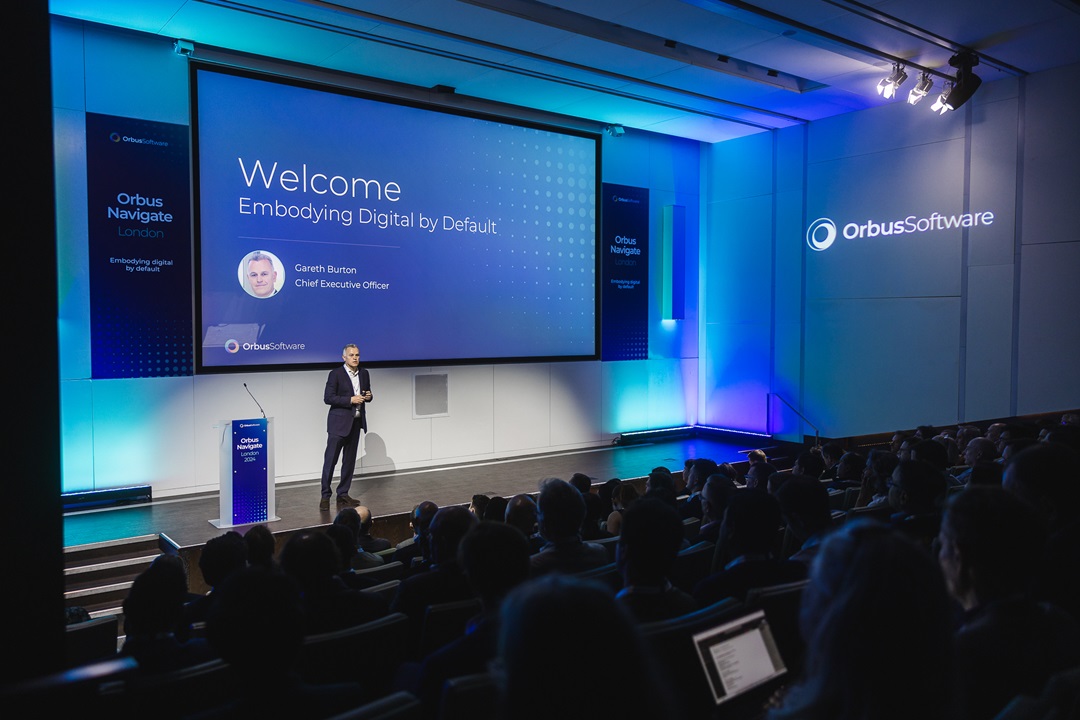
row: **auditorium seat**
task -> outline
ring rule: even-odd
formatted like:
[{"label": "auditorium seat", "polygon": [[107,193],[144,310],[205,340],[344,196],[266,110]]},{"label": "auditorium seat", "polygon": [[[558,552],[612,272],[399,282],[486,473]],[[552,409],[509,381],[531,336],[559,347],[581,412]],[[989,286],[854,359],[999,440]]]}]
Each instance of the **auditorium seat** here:
[{"label": "auditorium seat", "polygon": [[614,562],[615,558],[616,548],[619,538],[617,535],[612,537],[604,538],[590,541],[590,542],[603,546],[607,552],[609,561]]},{"label": "auditorium seat", "polygon": [[386,601],[388,606],[392,601],[402,581],[395,579],[381,583],[377,585],[365,588],[365,591],[382,596]]},{"label": "auditorium seat", "polygon": [[119,621],[117,615],[109,615],[82,622],[70,624],[65,627],[65,643],[64,647],[65,667],[70,668],[100,660],[107,659],[117,655]]},{"label": "auditorium seat", "polygon": [[[439,720],[492,720],[496,719],[498,690],[494,677],[488,672],[449,679],[444,685],[438,716]],[[609,689],[597,688],[598,693]]]},{"label": "auditorium seat", "polygon": [[611,562],[609,564],[592,569],[576,573],[575,577],[600,583],[611,590],[613,595],[622,589],[622,576],[615,563]]},{"label": "auditorium seat", "polygon": [[683,520],[684,539],[689,541],[696,537],[699,534],[701,525],[701,519],[696,517],[690,517]]},{"label": "auditorium seat", "polygon": [[200,664],[154,675],[136,675],[103,687],[101,695],[104,702],[103,716],[140,718],[144,717],[165,718],[183,718],[206,709],[221,706],[236,699],[237,678],[234,669],[220,658]]},{"label": "auditorium seat", "polygon": [[463,636],[469,620],[479,614],[482,609],[479,599],[469,599],[459,601],[429,605],[425,610],[419,648],[419,657],[424,657],[431,652]]},{"label": "auditorium seat", "polygon": [[352,571],[352,574],[357,577],[371,582],[371,584],[379,584],[388,580],[401,579],[405,574],[405,567],[403,563],[399,561],[394,561],[370,568]]},{"label": "auditorium seat", "polygon": [[74,708],[89,711],[102,709],[101,688],[138,673],[138,662],[132,657],[115,657],[110,659],[78,666],[61,672],[17,683],[0,683],[0,704],[8,717],[42,717],[65,716]]},{"label": "auditorium seat", "polygon": [[715,710],[715,704],[697,651],[692,640],[695,634],[711,629],[746,612],[745,605],[733,598],[728,598],[681,617],[640,625],[648,656],[655,658],[655,669],[663,678],[668,687],[673,689],[680,710],[679,717],[694,718],[711,717]]},{"label": "auditorium seat", "polygon": [[697,583],[710,574],[716,544],[708,541],[703,541],[680,551],[676,557],[669,578],[673,585],[687,593],[692,594]]},{"label": "auditorium seat", "polygon": [[391,613],[379,619],[341,630],[305,637],[298,668],[305,681],[313,683],[359,682],[372,697],[378,697],[389,692],[398,667],[404,662],[409,641],[409,618],[401,613]]},{"label": "auditorium seat", "polygon": [[422,716],[422,705],[416,697],[407,692],[399,691],[378,699],[347,712],[335,716],[329,720],[419,720]]}]

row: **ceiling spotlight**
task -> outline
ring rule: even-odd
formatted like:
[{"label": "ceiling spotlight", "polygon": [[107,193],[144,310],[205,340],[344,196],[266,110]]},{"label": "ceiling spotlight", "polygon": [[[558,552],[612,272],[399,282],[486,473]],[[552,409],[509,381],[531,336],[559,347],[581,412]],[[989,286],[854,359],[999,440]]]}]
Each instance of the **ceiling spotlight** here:
[{"label": "ceiling spotlight", "polygon": [[180,39],[176,39],[173,46],[174,53],[183,57],[189,57],[193,56],[195,50],[194,45],[191,41]]},{"label": "ceiling spotlight", "polygon": [[888,76],[880,81],[877,86],[877,93],[890,100],[895,94],[899,87],[908,77],[902,65],[898,64],[894,64],[892,73]]},{"label": "ceiling spotlight", "polygon": [[951,91],[947,96],[943,93],[939,100],[942,104],[942,108],[938,112],[942,114],[947,111],[957,109],[970,99],[975,92],[981,85],[982,79],[972,72],[972,67],[980,63],[977,55],[970,51],[965,51],[955,55],[950,59],[949,64],[957,69],[956,77]]},{"label": "ceiling spotlight", "polygon": [[954,89],[954,83],[946,81],[943,91],[931,107],[931,111],[943,114],[951,109],[948,104],[949,99]]},{"label": "ceiling spotlight", "polygon": [[922,72],[915,87],[909,93],[907,103],[914,105],[918,104],[933,88],[933,81],[927,72]]},{"label": "ceiling spotlight", "polygon": [[616,138],[621,137],[625,134],[625,130],[623,126],[618,124],[613,124],[605,127],[604,132],[608,135]]}]

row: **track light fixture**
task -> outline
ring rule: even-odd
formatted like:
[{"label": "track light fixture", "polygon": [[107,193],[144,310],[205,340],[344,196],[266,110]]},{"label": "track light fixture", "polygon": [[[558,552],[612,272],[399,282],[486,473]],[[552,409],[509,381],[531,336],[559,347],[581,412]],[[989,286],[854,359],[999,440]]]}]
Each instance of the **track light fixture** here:
[{"label": "track light fixture", "polygon": [[892,73],[878,83],[877,92],[887,99],[891,99],[895,94],[901,84],[906,80],[908,76],[901,64],[894,64]]},{"label": "track light fixture", "polygon": [[909,93],[907,102],[912,105],[918,104],[923,98],[929,94],[933,87],[933,81],[928,73],[922,72],[915,86]]},{"label": "track light fixture", "polygon": [[972,68],[979,63],[979,58],[974,52],[964,51],[955,55],[949,60],[949,64],[957,69],[956,78],[951,91],[946,97],[944,93],[940,99],[943,107],[938,112],[942,114],[947,111],[957,109],[969,100],[982,83],[981,78],[972,72]]},{"label": "track light fixture", "polygon": [[950,96],[954,88],[954,83],[950,82],[946,82],[943,91],[935,101],[931,107],[931,111],[943,114],[950,109],[947,105]]}]

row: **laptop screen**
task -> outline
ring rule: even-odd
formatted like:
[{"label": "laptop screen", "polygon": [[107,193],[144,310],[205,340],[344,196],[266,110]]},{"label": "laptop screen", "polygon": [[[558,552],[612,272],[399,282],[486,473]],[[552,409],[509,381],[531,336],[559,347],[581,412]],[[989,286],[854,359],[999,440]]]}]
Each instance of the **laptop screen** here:
[{"label": "laptop screen", "polygon": [[786,674],[786,669],[763,611],[759,610],[693,636],[693,641],[706,674],[715,701],[718,705]]}]

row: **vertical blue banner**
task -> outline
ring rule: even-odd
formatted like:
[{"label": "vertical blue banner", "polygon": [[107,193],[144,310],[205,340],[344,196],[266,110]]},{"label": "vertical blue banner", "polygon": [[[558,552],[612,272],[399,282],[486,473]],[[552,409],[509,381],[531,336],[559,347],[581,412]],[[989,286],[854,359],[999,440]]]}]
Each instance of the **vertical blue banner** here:
[{"label": "vertical blue banner", "polygon": [[238,525],[265,522],[268,518],[268,459],[269,445],[266,418],[232,421],[232,508],[231,525]]},{"label": "vertical blue banner", "polygon": [[649,194],[647,189],[604,183],[602,191],[602,228],[600,248],[602,256],[602,361],[648,359],[648,296]]},{"label": "vertical blue banner", "polygon": [[192,374],[192,294],[189,144],[187,126],[87,113],[86,120],[91,360],[92,378],[111,378],[183,376]]}]

